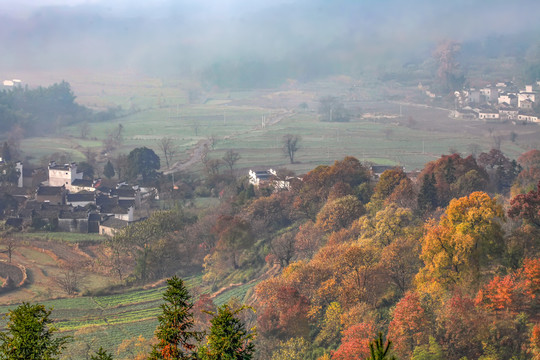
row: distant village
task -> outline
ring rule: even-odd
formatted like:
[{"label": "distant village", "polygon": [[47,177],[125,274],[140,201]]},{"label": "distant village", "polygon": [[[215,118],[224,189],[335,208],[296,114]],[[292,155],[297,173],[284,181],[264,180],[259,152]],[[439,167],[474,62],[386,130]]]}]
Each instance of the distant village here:
[{"label": "distant village", "polygon": [[15,202],[5,208],[3,216],[6,226],[19,229],[30,228],[41,230],[87,233],[97,233],[111,236],[120,229],[135,221],[140,220],[140,216],[136,216],[136,210],[141,208],[144,203],[158,196],[156,188],[146,188],[121,182],[112,187],[102,185],[101,179],[89,180],[83,178],[83,172],[78,172],[77,163],[61,164],[51,161],[46,170],[42,168],[34,169],[26,169],[20,161],[14,165],[19,175],[16,186],[3,187],[0,195],[4,197],[5,204],[9,203],[5,198],[9,197]]},{"label": "distant village", "polygon": [[[520,89],[511,82],[500,82],[481,88],[471,88],[464,90],[454,92],[455,102],[454,117],[466,119],[478,119],[486,121],[518,121],[528,123],[540,123],[539,119],[540,115],[536,109],[537,99],[540,88],[540,81],[533,85],[526,85],[524,89]],[[423,91],[430,98],[437,97],[420,83],[418,88]]]}]

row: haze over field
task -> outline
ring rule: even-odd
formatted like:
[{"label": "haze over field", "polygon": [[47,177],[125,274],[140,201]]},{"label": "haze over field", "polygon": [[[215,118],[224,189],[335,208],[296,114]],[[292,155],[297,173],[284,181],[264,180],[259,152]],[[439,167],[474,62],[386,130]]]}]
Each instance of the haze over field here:
[{"label": "haze over field", "polygon": [[533,56],[540,28],[537,16],[540,11],[540,2],[534,0],[504,1],[454,1],[441,3],[425,0],[403,1],[312,0],[250,1],[233,0],[175,1],[170,0],[152,1],[50,0],[37,2],[2,0],[0,4],[0,32],[1,68],[11,70],[56,70],[60,69],[133,70],[158,75],[218,72],[237,67],[250,67],[254,74],[264,72],[278,78],[308,79],[341,73],[358,75],[376,66],[400,67],[406,64],[421,64],[429,57],[437,42],[443,39],[451,39],[464,43],[464,56],[482,53],[491,56]]}]

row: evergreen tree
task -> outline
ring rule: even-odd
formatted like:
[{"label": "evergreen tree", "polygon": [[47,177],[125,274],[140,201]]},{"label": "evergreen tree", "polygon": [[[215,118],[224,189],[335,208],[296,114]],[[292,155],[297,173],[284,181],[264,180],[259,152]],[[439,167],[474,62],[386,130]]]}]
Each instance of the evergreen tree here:
[{"label": "evergreen tree", "polygon": [[7,314],[8,322],[6,326],[6,330],[0,334],[0,359],[23,359],[46,360],[58,359],[60,354],[68,339],[68,337],[63,336],[55,338],[54,334],[57,330],[53,327],[49,326],[52,322],[49,318],[51,311],[46,309],[44,305],[36,304],[33,305],[25,302],[14,310],[10,310]]},{"label": "evergreen tree", "polygon": [[193,359],[195,355],[196,344],[202,337],[202,333],[190,330],[194,327],[194,319],[191,310],[193,306],[190,295],[184,283],[180,278],[174,276],[167,280],[168,287],[163,296],[165,303],[160,306],[163,312],[158,318],[159,324],[155,334],[158,340],[158,344],[154,345],[153,349],[150,355],[149,359]]},{"label": "evergreen tree", "polygon": [[91,360],[113,360],[113,358],[111,354],[106,351],[101,347],[100,347],[96,354],[91,356],[90,359]]},{"label": "evergreen tree", "polygon": [[110,179],[115,176],[115,171],[113,166],[110,160],[108,160],[108,161],[104,167],[104,173],[103,171],[104,176]]},{"label": "evergreen tree", "polygon": [[437,207],[438,203],[437,196],[437,190],[435,186],[436,182],[434,174],[428,175],[427,173],[423,178],[422,185],[418,195],[418,208],[421,213],[425,213],[433,210]]},{"label": "evergreen tree", "polygon": [[374,341],[370,343],[370,348],[371,356],[366,360],[396,360],[396,357],[392,355],[390,351],[392,343],[389,339],[384,347],[382,332],[379,332],[378,338],[374,339]]},{"label": "evergreen tree", "polygon": [[7,142],[4,142],[3,145],[2,150],[2,154],[1,156],[3,161],[6,162],[10,162],[12,159],[11,152],[9,146]]},{"label": "evergreen tree", "polygon": [[210,333],[207,340],[207,344],[199,349],[199,355],[202,360],[248,360],[253,358],[254,348],[253,340],[255,336],[254,330],[248,331],[242,321],[236,315],[247,307],[243,306],[236,310],[231,309],[228,305],[222,305],[218,310],[211,321],[211,326]]}]

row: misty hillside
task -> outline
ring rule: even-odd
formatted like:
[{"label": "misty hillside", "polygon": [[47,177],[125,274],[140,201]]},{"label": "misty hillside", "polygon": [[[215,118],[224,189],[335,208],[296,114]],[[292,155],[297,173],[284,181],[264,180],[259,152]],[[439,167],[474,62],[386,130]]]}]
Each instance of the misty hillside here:
[{"label": "misty hillside", "polygon": [[48,70],[65,68],[107,70],[130,69],[158,75],[169,74],[202,74],[203,79],[218,85],[240,86],[275,85],[287,78],[310,79],[333,74],[360,74],[371,69],[385,67],[398,68],[406,64],[421,64],[429,57],[437,42],[443,39],[452,39],[463,43],[464,56],[510,56],[522,58],[531,54],[540,27],[534,17],[540,10],[540,3],[527,0],[516,2],[510,8],[504,1],[491,1],[487,7],[484,1],[456,1],[442,5],[425,0],[376,2],[372,1],[265,1],[247,6],[239,1],[215,2],[207,0],[198,3],[165,1],[154,4],[116,2],[112,5],[98,2],[69,6],[48,6],[38,8],[26,3],[0,5],[0,44],[3,54],[0,64],[4,69]]}]

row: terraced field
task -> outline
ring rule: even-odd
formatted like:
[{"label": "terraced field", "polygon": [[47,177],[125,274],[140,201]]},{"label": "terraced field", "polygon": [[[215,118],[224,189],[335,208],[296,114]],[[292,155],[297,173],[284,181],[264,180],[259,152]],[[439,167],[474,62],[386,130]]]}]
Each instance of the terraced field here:
[{"label": "terraced field", "polygon": [[[50,300],[42,302],[47,308],[53,309],[51,316],[57,329],[64,335],[68,335],[72,337],[64,354],[69,354],[69,358],[77,358],[86,356],[84,352],[89,350],[88,346],[95,350],[101,346],[110,351],[120,358],[128,353],[124,351],[116,352],[122,342],[142,337],[148,340],[152,338],[157,325],[157,317],[161,312],[162,296],[165,286],[161,286],[156,288],[135,290],[120,294],[100,296],[88,296]],[[221,305],[234,298],[243,301],[246,294],[257,282],[237,286],[213,299],[216,305]],[[201,286],[202,276],[198,276],[184,279],[189,289]],[[0,306],[0,314],[5,314],[9,309],[13,309],[17,304],[6,306]],[[1,319],[0,323],[3,327],[7,319]]]}]

